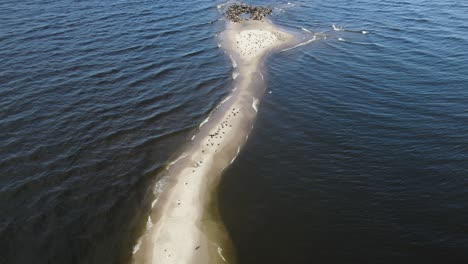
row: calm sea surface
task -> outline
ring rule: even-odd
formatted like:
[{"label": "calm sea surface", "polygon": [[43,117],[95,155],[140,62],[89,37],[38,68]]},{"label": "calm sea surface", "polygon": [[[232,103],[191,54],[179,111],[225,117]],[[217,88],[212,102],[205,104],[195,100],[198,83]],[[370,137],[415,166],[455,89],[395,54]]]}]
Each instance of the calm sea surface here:
[{"label": "calm sea surface", "polygon": [[[250,1],[254,4],[270,4],[276,9],[272,19],[283,27],[304,32],[301,28],[320,34],[318,40],[308,45],[273,55],[267,62],[267,91],[260,105],[258,118],[244,150],[223,176],[219,194],[222,217],[236,246],[240,264],[277,263],[468,263],[468,3],[464,0],[431,1],[413,0],[303,1]],[[231,75],[230,61],[217,46],[216,34],[224,28],[217,6],[221,1],[140,1],[90,0],[22,1],[2,0],[0,4],[0,263],[126,263],[143,228],[158,173],[199,124],[228,92]]]}]

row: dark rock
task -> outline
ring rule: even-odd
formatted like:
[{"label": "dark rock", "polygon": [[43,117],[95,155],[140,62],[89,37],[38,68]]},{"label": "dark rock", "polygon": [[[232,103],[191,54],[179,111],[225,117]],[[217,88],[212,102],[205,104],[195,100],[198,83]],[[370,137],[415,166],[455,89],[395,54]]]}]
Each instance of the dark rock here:
[{"label": "dark rock", "polygon": [[272,13],[272,9],[270,8],[258,6],[250,6],[246,4],[233,4],[226,9],[225,15],[227,19],[233,22],[241,22],[241,21],[250,19],[257,20],[263,20],[263,18]]}]

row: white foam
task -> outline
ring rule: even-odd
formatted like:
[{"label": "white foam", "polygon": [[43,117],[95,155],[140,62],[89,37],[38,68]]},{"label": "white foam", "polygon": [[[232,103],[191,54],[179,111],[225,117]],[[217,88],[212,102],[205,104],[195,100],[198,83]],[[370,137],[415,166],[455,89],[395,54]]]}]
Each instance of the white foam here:
[{"label": "white foam", "polygon": [[194,134],[191,138],[192,142],[194,140],[196,136]]},{"label": "white foam", "polygon": [[134,254],[139,251],[140,247],[142,243],[142,239],[140,239],[142,238],[138,239],[137,243],[134,247],[132,253],[133,254]]},{"label": "white foam", "polygon": [[258,112],[258,110],[257,105],[258,107],[258,102],[259,102],[257,98],[253,97],[253,99],[252,108],[256,111],[254,112]]},{"label": "white foam", "polygon": [[220,104],[220,105],[224,103],[229,100],[232,96],[231,94],[230,96],[226,97]]},{"label": "white foam", "polygon": [[153,194],[158,194],[162,193],[163,190],[165,186],[165,182],[164,178],[165,180],[164,176],[162,179],[157,182],[156,183],[153,190]]},{"label": "white foam", "polygon": [[311,33],[313,33],[311,31],[307,29],[302,27],[301,29],[306,32]]},{"label": "white foam", "polygon": [[264,79],[264,77],[262,73],[260,71],[259,74],[261,77],[263,81]]},{"label": "white foam", "polygon": [[178,158],[171,162],[169,164],[168,168],[176,163],[181,159],[187,156],[187,155],[186,153],[182,153]]},{"label": "white foam", "polygon": [[362,34],[368,34],[369,32],[364,30],[363,29]]},{"label": "white foam", "polygon": [[233,157],[233,158],[230,163],[231,164],[234,162],[237,156]]},{"label": "white foam", "polygon": [[333,30],[338,31],[343,31],[344,29],[342,27],[338,26],[337,27],[334,23],[332,26]]},{"label": "white foam", "polygon": [[151,205],[151,208],[155,208],[154,207],[157,203],[159,199],[160,198],[155,198],[157,199],[154,199]]},{"label": "white foam", "polygon": [[165,177],[163,177],[157,182],[156,183],[153,190],[153,193],[156,197],[153,201],[151,205],[152,209],[156,205],[159,199],[159,196],[163,191],[166,184]]},{"label": "white foam", "polygon": [[297,45],[290,48],[287,48],[280,51],[281,52],[286,51],[302,46],[307,44],[316,40],[316,36],[314,34],[313,38],[301,43],[300,43]]},{"label": "white foam", "polygon": [[338,37],[338,41],[346,41],[344,39],[340,37],[339,39]]},{"label": "white foam", "polygon": [[239,75],[239,73],[235,71],[233,71],[232,76],[233,79],[236,79]]},{"label": "white foam", "polygon": [[232,65],[235,69],[237,67],[237,63],[232,55],[230,55],[231,63],[232,61]]},{"label": "white foam", "polygon": [[228,2],[220,4],[217,5],[217,9],[220,10],[226,6],[229,2],[228,0]]},{"label": "white foam", "polygon": [[222,254],[222,248],[218,246],[217,251],[219,255],[223,260],[225,263],[226,261],[226,260]]},{"label": "white foam", "polygon": [[146,224],[146,229],[149,230],[152,228],[153,224],[151,218],[151,216],[148,216],[147,225]]},{"label": "white foam", "polygon": [[210,116],[208,116],[199,126],[200,129],[203,125],[209,121]]}]

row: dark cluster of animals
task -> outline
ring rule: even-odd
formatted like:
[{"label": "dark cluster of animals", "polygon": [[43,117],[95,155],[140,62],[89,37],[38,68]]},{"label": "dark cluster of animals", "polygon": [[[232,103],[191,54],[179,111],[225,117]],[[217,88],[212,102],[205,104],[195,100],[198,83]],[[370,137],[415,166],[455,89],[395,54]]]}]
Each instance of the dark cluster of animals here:
[{"label": "dark cluster of animals", "polygon": [[274,43],[274,42],[278,37],[276,33],[269,33],[268,31],[264,31],[260,29],[259,32],[255,33],[241,32],[240,36],[245,39],[242,41],[236,40],[237,48],[240,52],[242,56],[249,56],[257,53],[261,50],[265,48],[270,44]]},{"label": "dark cluster of animals", "polygon": [[241,21],[250,19],[255,20],[263,20],[263,18],[272,13],[273,10],[271,8],[258,6],[250,6],[246,4],[233,4],[226,9],[225,15],[227,19],[233,22],[241,22]]}]

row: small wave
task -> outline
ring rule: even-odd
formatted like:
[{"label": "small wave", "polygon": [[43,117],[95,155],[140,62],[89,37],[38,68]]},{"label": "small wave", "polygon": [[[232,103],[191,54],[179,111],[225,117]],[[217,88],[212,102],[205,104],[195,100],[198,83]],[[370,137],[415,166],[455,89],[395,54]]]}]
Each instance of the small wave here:
[{"label": "small wave", "polygon": [[237,67],[237,63],[234,59],[232,55],[230,55],[231,63],[232,61],[232,65],[235,69]]},{"label": "small wave", "polygon": [[351,41],[347,41],[347,43],[349,43],[357,45],[372,46],[379,48],[384,48],[386,47],[379,44],[366,42],[359,42]]},{"label": "small wave", "polygon": [[140,239],[142,238],[138,239],[137,243],[134,247],[132,253],[133,254],[134,254],[139,251],[140,248],[142,243],[142,239]]},{"label": "small wave", "polygon": [[154,207],[157,203],[159,199],[157,197],[156,200],[155,198],[151,204],[151,208],[155,208]]},{"label": "small wave", "polygon": [[[169,163],[169,167],[173,165],[179,161],[181,159],[187,156],[186,152],[185,154],[184,152],[183,154],[173,161]],[[157,185],[159,183],[158,181]]]},{"label": "small wave", "polygon": [[151,216],[148,216],[147,225],[146,224],[146,229],[149,230],[151,229],[153,225],[152,221]]},{"label": "small wave", "polygon": [[200,49],[198,50],[187,52],[184,54],[180,55],[180,58],[183,58],[196,56],[205,52],[207,50],[205,49]]},{"label": "small wave", "polygon": [[223,3],[217,5],[217,9],[221,11],[222,9],[223,11],[224,7],[225,7],[232,1],[227,1]]},{"label": "small wave", "polygon": [[235,160],[237,156],[234,156],[230,162],[231,165]]},{"label": "small wave", "polygon": [[233,96],[231,95],[227,97],[222,101],[221,101],[220,105],[224,103],[229,100],[229,99]]},{"label": "small wave", "polygon": [[280,5],[275,7],[274,9],[282,13],[286,12],[288,9],[299,6],[298,4],[290,2],[285,3],[287,4],[280,4]]},{"label": "small wave", "polygon": [[209,121],[210,116],[209,116],[203,121],[202,122],[199,126],[200,129],[205,123]]},{"label": "small wave", "polygon": [[311,31],[307,29],[302,27],[301,29],[306,32],[311,33],[313,33]]},{"label": "small wave", "polygon": [[369,31],[365,30],[349,30],[344,28],[340,26],[335,26],[337,25],[333,24],[332,27],[334,31],[342,31],[355,33],[368,34],[369,34]]},{"label": "small wave", "polygon": [[217,249],[217,251],[219,255],[223,260],[225,263],[226,261],[226,260],[222,254],[222,248],[218,246]]},{"label": "small wave", "polygon": [[[164,188],[166,183],[164,177],[160,179],[155,185],[153,189],[153,194],[157,195],[161,194]],[[180,158],[176,160],[176,161],[180,159],[181,157],[182,159],[182,155]],[[183,155],[184,158],[187,155]]]},{"label": "small wave", "polygon": [[334,31],[343,31],[344,30],[343,27],[337,26],[334,24],[333,23],[332,27]]},{"label": "small wave", "polygon": [[327,35],[325,33],[321,32],[318,32],[313,35],[315,36],[319,39],[327,39]]},{"label": "small wave", "polygon": [[252,108],[257,112],[258,112],[258,108],[257,108],[259,100],[258,99],[254,97],[253,99]]},{"label": "small wave", "polygon": [[313,38],[299,44],[290,48],[287,48],[280,51],[281,52],[286,51],[302,46],[314,41],[318,38],[314,35]]},{"label": "small wave", "polygon": [[347,29],[343,30],[346,32],[357,33],[363,34],[367,34],[370,32],[363,30],[345,30]]},{"label": "small wave", "polygon": [[338,41],[344,41],[346,40],[342,38],[340,37],[339,36]]},{"label": "small wave", "polygon": [[163,178],[158,181],[155,185],[153,191],[153,193],[156,197],[151,204],[151,208],[154,208],[158,201],[159,201],[159,197],[162,192],[166,184],[164,176]]}]

